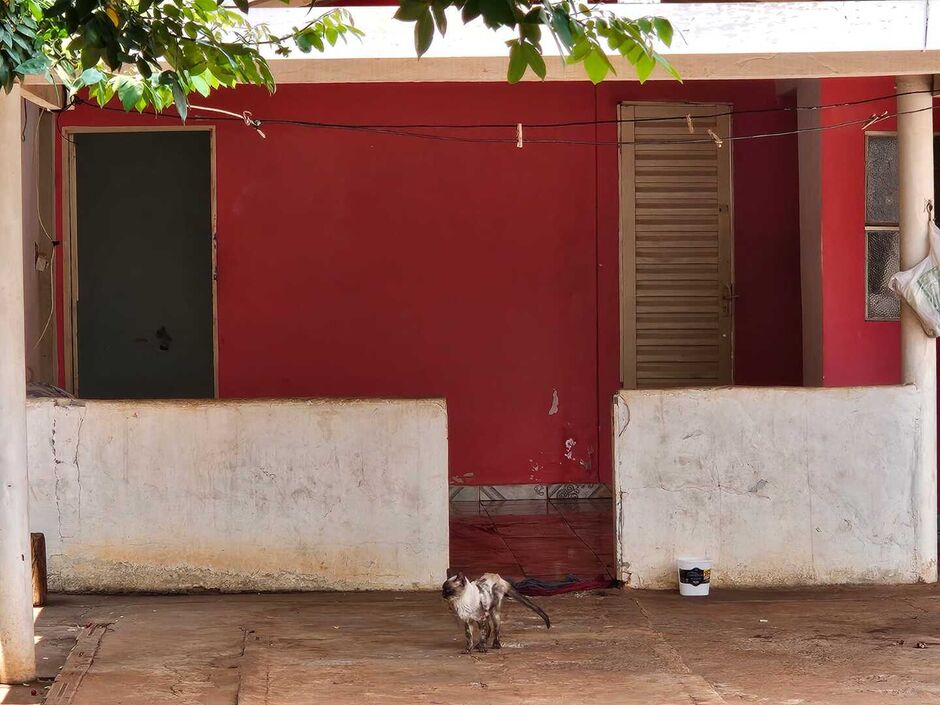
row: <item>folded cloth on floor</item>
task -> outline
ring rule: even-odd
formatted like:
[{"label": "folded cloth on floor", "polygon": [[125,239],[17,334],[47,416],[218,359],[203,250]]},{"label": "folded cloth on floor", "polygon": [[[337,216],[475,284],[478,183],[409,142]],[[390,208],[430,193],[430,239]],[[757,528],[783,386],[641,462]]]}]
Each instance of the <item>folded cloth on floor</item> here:
[{"label": "folded cloth on floor", "polygon": [[564,580],[554,580],[531,578],[526,578],[518,581],[510,580],[516,590],[522,594],[530,596],[546,596],[578,591],[612,588],[620,588],[623,582],[606,577],[600,576],[590,579],[583,579],[573,575],[568,575]]}]

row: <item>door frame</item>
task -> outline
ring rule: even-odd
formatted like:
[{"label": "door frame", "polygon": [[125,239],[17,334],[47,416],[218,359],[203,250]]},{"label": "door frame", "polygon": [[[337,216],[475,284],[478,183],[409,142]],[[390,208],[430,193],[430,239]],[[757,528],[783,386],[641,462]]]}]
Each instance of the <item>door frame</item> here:
[{"label": "door frame", "polygon": [[219,399],[218,349],[217,262],[217,204],[216,129],[214,125],[185,126],[181,125],[160,126],[111,126],[101,127],[71,126],[61,128],[62,188],[61,192],[63,283],[63,346],[65,385],[66,391],[80,397],[80,383],[78,371],[78,246],[77,217],[73,216],[77,206],[76,146],[70,135],[86,133],[208,132],[209,136],[210,152],[210,179],[211,287],[213,382],[213,398]]},{"label": "door frame", "polygon": [[[623,101],[617,105],[618,127],[619,233],[618,237],[619,291],[619,324],[618,331],[620,388],[625,389],[636,389],[636,365],[629,365],[631,358],[624,341],[628,317],[635,317],[636,305],[636,275],[634,263],[635,249],[635,229],[633,225],[636,204],[628,196],[629,186],[624,173],[630,171],[629,179],[633,178],[633,169],[625,169],[627,162],[634,166],[633,154],[622,147],[634,143],[634,123],[625,121],[625,109],[637,107],[676,107],[680,105],[692,108],[714,108],[716,112],[733,110],[733,104],[718,102],[665,101]],[[730,289],[725,299],[729,308],[729,322],[728,329],[729,345],[730,383],[734,385],[735,327],[734,302],[735,298],[734,233],[733,140],[726,140],[719,149],[726,149],[727,158],[718,160],[719,231],[727,229],[729,246],[726,256]],[[733,135],[732,115],[728,114],[728,138]],[[723,267],[719,254],[719,268]]]}]

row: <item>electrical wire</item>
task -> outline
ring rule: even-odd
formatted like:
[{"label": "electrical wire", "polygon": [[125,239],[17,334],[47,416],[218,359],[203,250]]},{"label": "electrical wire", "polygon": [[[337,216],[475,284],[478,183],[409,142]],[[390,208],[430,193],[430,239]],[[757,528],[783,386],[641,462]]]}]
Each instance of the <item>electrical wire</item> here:
[{"label": "electrical wire", "polygon": [[58,244],[45,225],[42,217],[40,201],[39,164],[39,133],[44,115],[49,111],[42,109],[39,114],[34,131],[33,160],[33,169],[35,189],[36,216],[41,230],[51,244],[51,252],[48,266],[50,274],[50,310],[41,332],[33,346],[32,352],[38,348],[49,329],[55,313],[56,290],[55,285],[56,276],[55,271],[56,249]]}]

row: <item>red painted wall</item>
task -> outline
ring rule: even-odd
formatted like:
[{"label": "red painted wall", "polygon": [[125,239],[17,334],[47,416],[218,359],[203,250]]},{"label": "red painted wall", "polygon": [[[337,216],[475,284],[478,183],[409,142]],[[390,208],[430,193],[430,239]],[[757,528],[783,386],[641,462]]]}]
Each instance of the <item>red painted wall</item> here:
[{"label": "red painted wall", "polygon": [[[865,254],[864,237],[865,215],[865,151],[864,132],[860,126],[828,130],[822,133],[822,158],[823,320],[823,355],[824,381],[827,386],[894,384],[900,382],[900,327],[898,322],[865,321]],[[895,94],[892,78],[870,78],[866,79],[836,79],[821,81],[821,102],[829,104],[851,102]],[[894,97],[885,100],[828,110],[823,113],[824,126],[863,119],[887,111],[892,114],[897,110]],[[874,124],[869,130],[893,132],[897,129],[896,119],[891,118]]]},{"label": "red painted wall", "polygon": [[[613,121],[619,100],[684,100],[733,102],[738,109],[792,106],[792,97],[778,97],[772,82],[691,84],[611,82],[596,88],[584,83],[311,85],[281,87],[274,97],[252,87],[219,94],[212,104],[263,118],[291,118],[338,123],[524,123],[528,145],[515,148],[515,129],[449,130],[445,134],[510,140],[488,144],[420,139],[358,131],[267,125],[265,141],[240,124],[217,122],[219,380],[222,397],[347,396],[446,397],[449,411],[450,472],[454,481],[475,484],[596,481],[610,479],[609,402],[618,385],[618,163],[616,146],[533,143],[533,138],[616,141],[614,124],[537,130],[533,123]],[[735,372],[741,384],[801,384],[797,149],[793,136],[734,144],[736,269],[738,289]],[[105,112],[83,106],[60,117],[62,125],[173,124],[170,120]],[[793,129],[796,119],[791,111],[735,117],[736,134]],[[549,416],[553,390],[559,392],[559,412]],[[565,456],[567,439],[576,441],[570,459]]]},{"label": "red painted wall", "polygon": [[[898,322],[865,321],[865,133],[860,125],[827,130],[821,133],[821,180],[822,292],[823,314],[823,376],[825,386],[842,386],[897,383],[900,379],[900,331]],[[820,85],[820,103],[838,104],[894,95],[894,83],[892,78],[824,80]],[[867,119],[870,115],[896,111],[894,98],[883,101],[831,109],[821,112],[821,127]],[[895,131],[897,122],[890,118],[871,127],[872,131]]]}]

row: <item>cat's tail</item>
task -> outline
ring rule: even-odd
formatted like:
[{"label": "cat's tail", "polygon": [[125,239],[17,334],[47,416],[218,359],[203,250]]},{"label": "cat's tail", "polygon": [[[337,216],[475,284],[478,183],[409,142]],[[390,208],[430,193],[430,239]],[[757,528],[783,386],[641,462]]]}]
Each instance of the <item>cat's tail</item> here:
[{"label": "cat's tail", "polygon": [[541,617],[544,622],[547,629],[551,629],[551,624],[550,619],[546,612],[543,610],[535,603],[527,597],[518,592],[510,583],[507,590],[507,594],[526,607],[533,611]]}]

